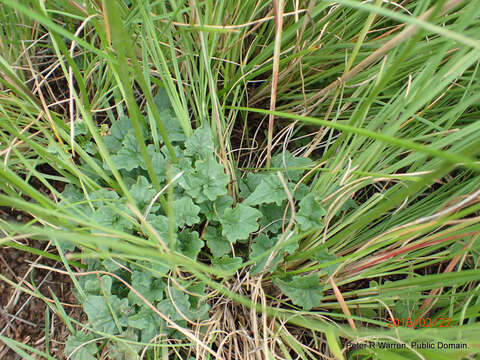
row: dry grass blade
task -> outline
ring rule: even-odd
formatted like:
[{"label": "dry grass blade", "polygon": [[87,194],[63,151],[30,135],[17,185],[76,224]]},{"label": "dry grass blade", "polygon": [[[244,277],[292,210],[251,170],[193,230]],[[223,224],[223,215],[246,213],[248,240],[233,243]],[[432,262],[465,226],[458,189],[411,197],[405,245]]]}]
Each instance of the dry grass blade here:
[{"label": "dry grass blade", "polygon": [[347,317],[347,320],[349,324],[353,330],[356,330],[357,328],[354,321],[351,316],[352,316],[350,311],[345,301],[341,292],[333,279],[333,277],[330,278],[330,283],[331,285],[338,302],[343,312]]},{"label": "dry grass blade", "polygon": [[[275,110],[276,101],[277,95],[277,91],[281,45],[282,32],[283,26],[283,22],[284,0],[273,0],[275,23],[275,44],[273,61],[272,84],[270,98],[270,110]],[[268,128],[267,151],[267,156],[266,165],[268,169],[270,166],[271,154],[272,148],[272,144],[274,125],[274,115],[270,113],[269,118]]]}]

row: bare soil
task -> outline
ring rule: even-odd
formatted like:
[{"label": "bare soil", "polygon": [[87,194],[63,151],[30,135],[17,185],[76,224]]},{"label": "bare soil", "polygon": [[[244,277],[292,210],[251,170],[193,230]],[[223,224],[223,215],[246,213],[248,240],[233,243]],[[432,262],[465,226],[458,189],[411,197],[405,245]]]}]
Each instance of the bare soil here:
[{"label": "bare soil", "polygon": [[[49,349],[49,355],[57,359],[63,359],[64,342],[69,333],[67,328],[61,319],[50,309],[48,311],[50,324],[47,331],[45,318],[47,306],[45,301],[24,292],[0,279],[0,335],[10,338],[42,351]],[[0,274],[22,287],[38,293],[38,291],[49,301],[53,302],[51,292],[57,296],[66,312],[73,318],[78,319],[82,318],[82,312],[72,291],[73,286],[70,277],[55,271],[55,269],[62,269],[61,263],[3,245],[0,249]],[[21,359],[18,355],[0,340],[0,360]],[[21,243],[35,248],[54,253],[54,247],[46,243],[24,239]],[[0,210],[0,217],[4,219],[22,221],[21,216]],[[51,267],[52,269],[37,268],[38,265]],[[48,330],[48,343],[46,343],[46,334]]]}]

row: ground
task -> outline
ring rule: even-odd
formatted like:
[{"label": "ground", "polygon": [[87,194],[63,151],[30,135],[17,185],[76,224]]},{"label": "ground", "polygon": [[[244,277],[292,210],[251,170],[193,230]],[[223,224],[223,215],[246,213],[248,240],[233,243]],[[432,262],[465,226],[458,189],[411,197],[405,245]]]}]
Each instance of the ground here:
[{"label": "ground", "polygon": [[[42,265],[57,269],[62,269],[58,262],[9,247],[4,246],[0,248],[0,274],[25,288],[32,289],[33,283],[46,298],[51,299],[51,292],[55,294],[62,303],[66,312],[74,318],[78,319],[82,318],[82,312],[72,292],[72,283],[69,277],[53,270],[37,268]],[[0,280],[0,335],[13,339],[42,351],[46,351],[46,329],[45,314],[47,306],[43,300],[29,295]],[[51,356],[59,359],[63,358],[63,350],[65,339],[68,335],[68,331],[61,319],[50,310],[49,315],[50,319],[49,336],[49,352]],[[20,359],[22,358],[0,341],[0,360]],[[47,243],[29,240],[24,240],[19,242],[38,249],[54,252],[53,247]],[[12,214],[0,209],[0,218],[12,220]],[[21,215],[14,215],[16,219],[21,221]]]}]

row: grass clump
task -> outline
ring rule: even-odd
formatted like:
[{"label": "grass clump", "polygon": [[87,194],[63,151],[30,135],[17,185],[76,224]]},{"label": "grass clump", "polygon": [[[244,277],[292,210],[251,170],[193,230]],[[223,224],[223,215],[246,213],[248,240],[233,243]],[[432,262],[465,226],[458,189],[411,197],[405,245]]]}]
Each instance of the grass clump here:
[{"label": "grass clump", "polygon": [[[0,171],[0,205],[27,213],[32,220],[25,224],[2,222],[5,245],[13,247],[22,236],[52,243],[75,287],[75,294],[89,320],[85,324],[67,315],[58,299],[49,302],[41,292],[22,289],[46,301],[71,330],[64,351],[72,359],[199,358],[241,359],[258,358],[443,358],[447,343],[449,356],[472,358],[478,355],[478,228],[479,194],[478,133],[479,68],[478,9],[475,2],[441,1],[370,2],[336,1],[263,2],[255,1],[210,3],[191,1],[147,2],[1,1],[4,31],[12,43],[2,42],[0,112],[0,131],[4,164]],[[22,356],[38,353],[51,358],[48,352],[5,338],[5,343]],[[421,348],[420,343],[436,344],[434,348]]]}]

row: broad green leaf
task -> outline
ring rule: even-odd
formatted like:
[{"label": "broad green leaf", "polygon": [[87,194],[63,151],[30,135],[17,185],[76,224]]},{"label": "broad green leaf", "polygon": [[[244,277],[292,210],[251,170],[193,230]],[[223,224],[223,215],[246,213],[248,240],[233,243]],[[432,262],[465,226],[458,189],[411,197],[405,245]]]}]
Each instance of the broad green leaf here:
[{"label": "broad green leaf", "polygon": [[104,201],[113,200],[117,200],[119,199],[119,195],[114,191],[106,189],[107,188],[103,188],[93,192],[90,194],[90,198],[94,203],[94,204],[97,208],[103,204],[100,201],[106,202]]},{"label": "broad green leaf", "polygon": [[51,139],[49,140],[49,144],[46,150],[52,155],[62,159],[63,160],[67,160],[66,154],[61,145],[57,142]]},{"label": "broad green leaf", "polygon": [[[175,183],[173,184],[174,188],[174,193],[176,194],[179,192],[185,192],[190,198],[196,199],[201,193],[201,188],[200,183],[196,177],[190,159],[183,157],[177,157],[178,161],[176,164],[171,164],[167,159],[165,162],[165,173],[170,172],[170,179],[172,179],[181,173],[180,177],[177,177]],[[205,199],[203,195],[202,194],[202,198]],[[199,203],[198,199],[196,202]],[[183,196],[184,194],[180,195]]]},{"label": "broad green leaf", "polygon": [[[293,242],[289,242],[289,244],[282,247],[281,250],[284,253],[293,254],[299,247],[299,242],[297,241]],[[297,232],[295,230],[291,232],[295,233],[294,234],[294,236]],[[284,238],[286,238],[285,236]]]},{"label": "broad green leaf", "polygon": [[153,315],[152,317],[153,312],[150,308],[146,307],[142,307],[140,311],[128,317],[128,326],[132,327],[136,329],[146,329],[150,327],[153,322]]},{"label": "broad green leaf", "polygon": [[[93,156],[94,154],[95,156],[98,152],[98,150],[96,146],[93,142],[89,141],[85,144],[80,146],[84,147],[86,152]],[[97,161],[100,168],[101,164],[97,159],[91,159],[94,160],[96,163]]]},{"label": "broad green leaf", "polygon": [[[79,119],[74,122],[74,132],[75,140],[78,144],[78,145],[84,149],[89,153],[93,155],[97,153],[96,145],[91,141],[91,136],[88,129],[87,123],[83,119]],[[108,132],[108,125],[104,124],[107,128]]]},{"label": "broad green leaf", "polygon": [[323,295],[323,286],[319,282],[319,274],[313,274],[308,276],[294,276],[289,280],[282,280],[278,278],[273,279],[274,284],[280,288],[282,292],[290,298],[294,304],[298,305],[309,311],[314,307],[319,305]]},{"label": "broad green leaf", "polygon": [[[103,226],[123,231],[128,230],[132,230],[135,224],[126,217],[130,211],[125,204],[121,204],[115,209],[113,205],[109,205],[101,206],[94,214],[94,218],[97,223]],[[119,212],[122,210],[123,214]]]},{"label": "broad green leaf", "polygon": [[283,220],[285,217],[285,227],[288,224],[291,213],[290,208],[285,215],[285,207],[286,201],[279,206],[274,204],[264,204],[259,206],[259,209],[262,214],[260,221],[261,228],[265,230],[274,234],[278,233],[281,229]]},{"label": "broad green leaf", "polygon": [[77,187],[71,184],[66,184],[66,185],[61,195],[62,200],[72,203],[80,202],[85,200],[85,196],[83,192]]},{"label": "broad green leaf", "polygon": [[83,119],[79,119],[74,122],[74,131],[75,137],[83,135],[87,135],[89,133],[87,123]]},{"label": "broad green leaf", "polygon": [[114,262],[112,258],[108,258],[102,261],[101,262],[101,266],[105,268],[108,272],[114,273],[118,273],[122,271],[125,271],[126,263],[125,261],[116,258]]},{"label": "broad green leaf", "polygon": [[199,239],[199,234],[195,231],[189,231],[188,229],[184,229],[183,231],[178,234],[178,250],[183,254],[193,259],[195,259],[204,245],[203,241]]},{"label": "broad green leaf", "polygon": [[110,227],[115,227],[112,225],[116,222],[115,219],[115,213],[111,206],[105,205],[106,206],[102,206],[95,212],[95,216],[94,218],[97,223],[103,226]]},{"label": "broad green leaf", "polygon": [[147,218],[150,224],[161,238],[166,245],[169,241],[169,233],[168,229],[169,225],[169,222],[167,217],[162,215],[156,215],[150,214]]},{"label": "broad green leaf", "polygon": [[190,303],[191,303],[193,308],[200,308],[205,301],[206,297],[206,287],[205,283],[201,282],[197,282],[199,283],[193,283],[188,285],[187,288],[187,292],[188,290],[190,296],[189,299]]},{"label": "broad green leaf", "polygon": [[296,182],[300,180],[304,173],[310,168],[313,163],[313,161],[308,158],[302,157],[294,157],[289,151],[285,151],[273,157],[272,158],[271,163],[272,167],[285,169],[287,174],[286,178]]},{"label": "broad green leaf", "polygon": [[240,196],[245,199],[246,198],[252,193],[253,193],[260,183],[263,178],[265,174],[259,173],[249,173],[244,177],[246,178],[239,178],[239,182]]},{"label": "broad green leaf", "polygon": [[[72,252],[75,250],[76,246],[74,242],[68,239],[58,236],[51,236],[50,239],[51,239],[53,243],[58,242],[58,244],[61,244],[61,247],[64,252],[68,252],[66,251]],[[62,230],[67,230],[63,228],[62,228]]]},{"label": "broad green leaf", "polygon": [[293,195],[294,200],[299,201],[300,201],[306,197],[307,195],[311,193],[311,188],[303,183],[298,184],[300,185],[295,185],[296,187],[296,189]]},{"label": "broad green leaf", "polygon": [[87,335],[83,333],[78,332],[74,335],[69,335],[69,336],[65,344],[64,352],[73,360],[95,360],[98,358],[94,355],[98,352],[97,343],[90,341],[94,339],[93,333]]},{"label": "broad green leaf", "polygon": [[108,360],[129,360],[138,358],[138,354],[141,350],[143,346],[132,343],[138,341],[138,337],[135,330],[132,328],[126,328],[128,329],[117,336],[132,342],[128,342],[117,341],[109,343]]},{"label": "broad green leaf", "polygon": [[[163,297],[164,287],[164,283],[159,279],[154,278],[151,273],[152,272],[141,270],[134,270],[131,276],[131,283],[132,287],[136,290],[151,303],[154,303],[161,300]],[[145,304],[143,302],[134,292],[130,291],[128,295],[128,298],[131,305],[137,305],[141,306]]]},{"label": "broad green leaf", "polygon": [[[278,240],[278,237],[268,237],[262,233],[254,239],[251,248],[250,259],[256,258],[256,257],[275,246]],[[265,265],[270,255],[269,253],[256,262],[254,266],[250,270],[251,275],[255,275],[259,273],[265,269]],[[281,261],[283,257],[280,250],[271,261],[267,272],[273,272]]]},{"label": "broad green leaf", "polygon": [[183,198],[175,200],[173,204],[173,208],[175,216],[175,222],[177,227],[181,227],[185,225],[191,226],[201,221],[198,215],[200,211],[200,207],[194,204],[191,198],[187,197],[183,197]]},{"label": "broad green leaf", "polygon": [[155,151],[152,157],[152,165],[156,174],[160,180],[164,181],[167,177],[167,163],[165,157],[162,153],[156,152]]},{"label": "broad green leaf", "polygon": [[[169,291],[165,291],[167,295],[165,300],[161,301],[158,306],[159,310],[170,316],[172,320],[178,321],[182,321],[185,317],[192,321],[205,319],[208,314],[209,306],[208,304],[199,302],[197,307],[193,307],[189,299],[189,295],[175,288],[170,287]],[[173,307],[172,301],[176,304]]]},{"label": "broad green leaf", "polygon": [[107,149],[111,153],[116,153],[121,150],[122,144],[124,139],[129,132],[133,134],[133,130],[129,118],[125,116],[120,116],[118,120],[113,123],[110,129],[110,134],[105,136],[103,140]]},{"label": "broad green leaf", "polygon": [[[169,295],[167,292],[166,298],[159,303],[157,307],[162,313],[171,319],[175,321],[178,321],[178,324],[185,324],[184,318],[182,316],[176,309],[174,305],[173,305]],[[179,302],[178,305],[184,308],[185,308],[185,301],[181,302]],[[175,300],[176,305],[177,305],[176,301]]]},{"label": "broad green leaf", "polygon": [[233,198],[228,195],[224,195],[219,197],[214,201],[205,201],[199,204],[202,213],[209,221],[217,221],[219,217],[223,214],[225,210],[233,205]]},{"label": "broad green leaf", "polygon": [[[130,188],[131,195],[134,198],[139,209],[143,212],[152,200],[156,193],[151,184],[144,176],[140,176],[137,180],[137,183]],[[153,210],[155,211],[155,207]]]},{"label": "broad green leaf", "polygon": [[315,227],[319,227],[323,226],[322,218],[326,214],[325,210],[315,198],[315,194],[311,193],[304,198],[300,203],[300,210],[296,213],[295,218],[296,221],[302,231],[306,231],[310,229]]},{"label": "broad green leaf", "polygon": [[214,156],[214,144],[212,138],[211,130],[206,121],[200,128],[196,129],[191,137],[186,141],[185,145],[186,149],[185,152],[186,156],[193,156],[198,158],[203,159]]},{"label": "broad green leaf", "polygon": [[111,312],[106,302],[107,300],[119,323],[120,326],[127,326],[127,314],[132,311],[128,304],[128,299],[124,298],[120,300],[116,295],[112,295],[105,297],[101,295],[87,295],[86,300],[82,305],[85,312],[88,316],[89,321],[95,329],[113,335],[118,334],[118,330]]},{"label": "broad green leaf", "polygon": [[[134,184],[135,185],[139,176],[144,176],[145,172],[140,168],[136,168],[135,170],[129,171],[124,170],[124,169],[119,171],[123,179],[124,183],[127,188],[131,188]],[[125,201],[125,196],[124,199]]]},{"label": "broad green leaf", "polygon": [[218,163],[212,156],[211,156],[204,160],[199,160],[195,162],[196,170],[198,176],[201,181],[203,194],[211,201],[214,201],[217,197],[228,194],[227,193],[228,176],[225,174],[223,166]]},{"label": "broad green leaf", "polygon": [[[165,274],[169,271],[171,266],[167,263],[163,262],[159,260],[155,260],[141,261],[139,260],[135,262],[140,266],[148,270],[141,270],[144,271],[148,271],[152,276],[153,277],[158,280],[162,282],[165,277]],[[163,284],[157,284],[159,285],[154,285],[153,288],[163,288]]]},{"label": "broad green leaf", "polygon": [[[186,169],[184,165],[187,164],[185,163],[191,164],[191,159],[184,156],[184,149],[178,146],[172,146],[173,152],[175,153],[178,163],[175,165],[179,165],[182,170]],[[176,162],[172,160],[171,154],[166,146],[164,146],[160,148],[160,152],[164,155],[165,159],[171,164],[172,164]]]},{"label": "broad green leaf", "polygon": [[148,343],[153,337],[157,336],[160,332],[160,326],[162,322],[158,314],[154,313],[149,307],[143,306],[136,314],[132,315],[128,318],[128,326],[137,329],[141,331],[140,341]]},{"label": "broad green leaf", "polygon": [[233,274],[239,269],[242,264],[242,260],[240,257],[236,257],[232,258],[228,256],[224,256],[220,258],[216,258],[212,259],[212,263],[213,267],[219,270]]},{"label": "broad green leaf", "polygon": [[[107,275],[103,275],[100,277],[100,281],[95,277],[94,277],[87,279],[83,287],[86,293],[94,295],[101,295],[105,292],[106,295],[111,295],[112,281],[112,277]],[[100,283],[101,280],[101,285]],[[103,287],[103,292],[102,290]]]},{"label": "broad green leaf", "polygon": [[258,224],[257,220],[261,217],[261,213],[257,210],[240,202],[234,209],[230,208],[226,209],[223,215],[220,219],[222,226],[222,235],[226,237],[231,243],[235,243],[238,240],[248,239],[251,232],[258,230]]},{"label": "broad green leaf", "polygon": [[[276,174],[263,174],[262,179],[254,191],[244,200],[244,204],[253,206],[255,205],[275,203],[279,206],[283,201],[287,199],[287,195],[280,179]],[[293,192],[293,185],[289,184],[290,191]]]},{"label": "broad green leaf", "polygon": [[[80,169],[82,173],[90,178],[90,180],[94,181],[98,183],[103,183],[104,179],[98,172],[98,170],[94,169],[91,165],[83,161],[79,167],[78,165],[79,171]],[[100,169],[105,167],[104,163],[100,160],[94,157],[91,157],[91,162],[94,163]]]},{"label": "broad green leaf", "polygon": [[218,258],[231,252],[231,244],[226,238],[222,236],[220,231],[216,227],[212,226],[208,226],[205,231],[203,235],[203,239],[206,240],[208,246],[212,253],[214,257]]},{"label": "broad green leaf", "polygon": [[[312,258],[320,264],[327,263],[338,259],[336,255],[329,252],[327,248],[322,246],[315,250],[316,251],[312,254]],[[332,264],[322,268],[321,270],[324,271],[330,276],[332,275],[341,263],[339,261],[338,263]]]},{"label": "broad green leaf", "polygon": [[[203,185],[206,179],[201,178],[195,170],[190,168],[185,170],[183,174],[178,181],[178,184],[184,189],[186,194],[196,200],[197,204],[207,200],[207,199],[203,192]],[[177,170],[182,171],[181,168]]]},{"label": "broad green leaf", "polygon": [[111,204],[112,202],[117,203],[118,203],[119,195],[114,191],[103,188],[89,194],[89,198],[90,202],[93,206],[95,209],[99,209],[101,207],[106,204]]},{"label": "broad green leaf", "polygon": [[[157,93],[154,97],[154,102],[156,106],[159,113],[167,134],[168,134],[168,139],[172,142],[183,142],[186,138],[180,123],[176,117],[166,90],[162,88],[160,88]],[[161,135],[159,138],[162,139]]]},{"label": "broad green leaf", "polygon": [[[145,168],[144,161],[136,138],[133,133],[128,133],[123,140],[122,147],[117,154],[112,156],[113,163],[117,169],[124,169],[130,171],[136,168],[140,167]],[[104,168],[108,169],[108,167],[105,163]]]}]

